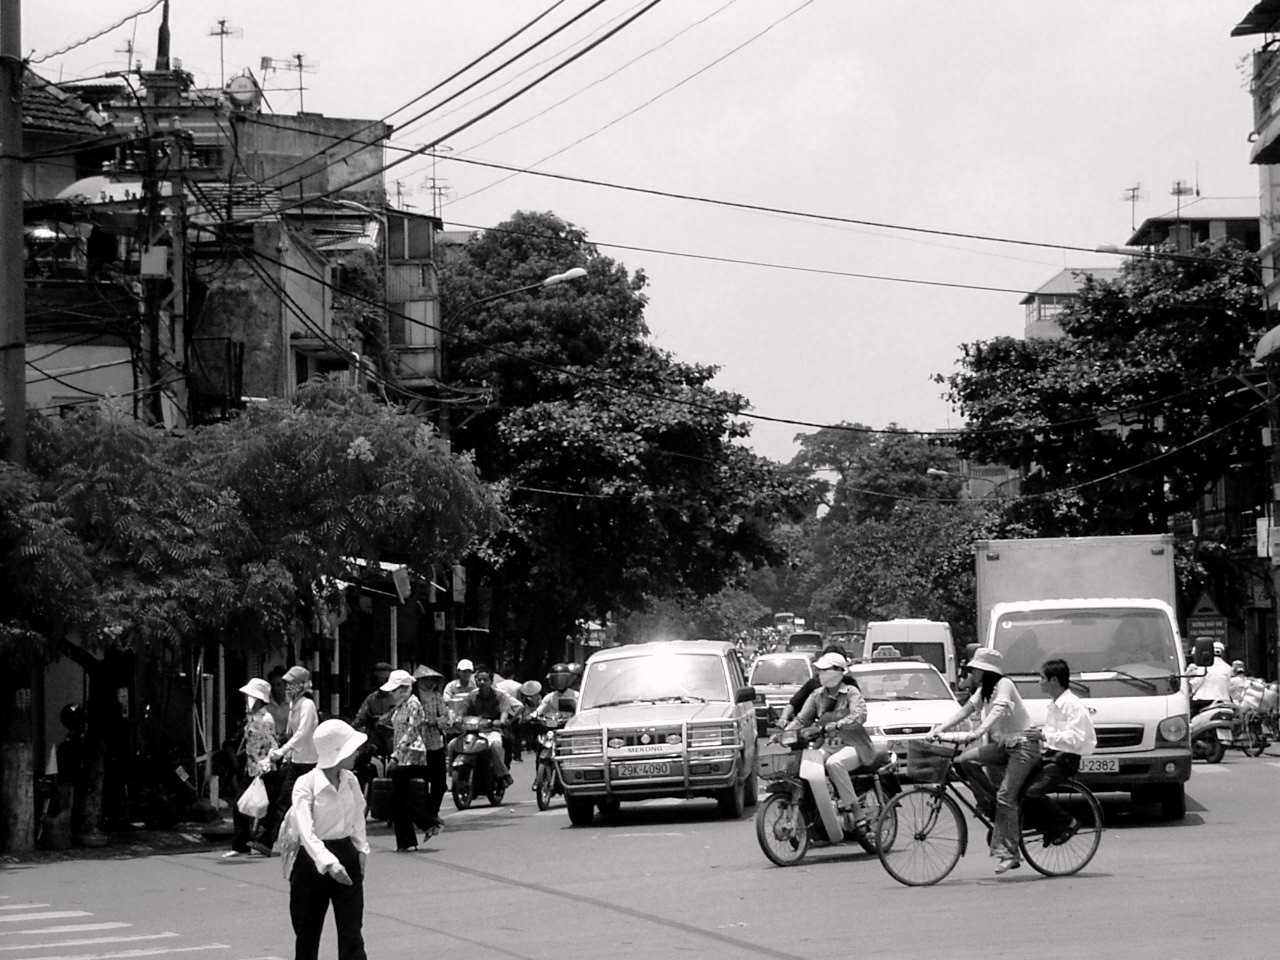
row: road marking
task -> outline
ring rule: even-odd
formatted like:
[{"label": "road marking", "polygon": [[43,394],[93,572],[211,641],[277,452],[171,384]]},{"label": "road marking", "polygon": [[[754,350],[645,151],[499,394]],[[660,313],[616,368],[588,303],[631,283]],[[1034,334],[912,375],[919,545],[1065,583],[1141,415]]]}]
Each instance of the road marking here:
[{"label": "road marking", "polygon": [[41,957],[37,960],[123,960],[131,958],[220,949],[230,949],[229,945],[217,943],[191,947],[160,948],[142,949],[111,952],[96,954],[84,954]]},{"label": "road marking", "polygon": [[11,951],[93,945],[111,943],[131,942],[172,938],[180,936],[174,932],[165,932],[157,934],[76,939],[44,943],[0,946],[0,951]]},{"label": "road marking", "polygon": [[0,917],[0,923],[7,922],[12,922],[81,917],[88,917],[94,914],[84,911],[48,911],[38,913],[22,914]]},{"label": "road marking", "polygon": [[51,927],[35,928],[24,930],[18,930],[0,931],[0,936],[23,935],[35,934],[39,935],[97,931],[125,928],[133,925],[125,922],[102,922],[87,924],[70,924]]},{"label": "road marking", "polygon": [[0,910],[36,909],[50,907],[49,903],[28,903],[26,904],[8,904],[0,906]]}]

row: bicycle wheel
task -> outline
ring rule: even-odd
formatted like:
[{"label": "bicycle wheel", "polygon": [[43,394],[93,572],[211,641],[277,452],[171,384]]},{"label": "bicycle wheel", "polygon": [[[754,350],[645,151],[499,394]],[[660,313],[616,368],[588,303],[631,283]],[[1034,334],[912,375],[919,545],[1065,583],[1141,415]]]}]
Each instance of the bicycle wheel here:
[{"label": "bicycle wheel", "polygon": [[1245,732],[1246,745],[1245,750],[1246,755],[1253,757],[1261,756],[1265,751],[1268,745],[1268,741],[1260,717],[1252,716],[1246,721]]},{"label": "bicycle wheel", "polygon": [[881,788],[877,785],[862,795],[861,800],[870,828],[868,832],[858,837],[858,842],[868,854],[878,854],[880,847],[891,847],[897,835],[897,815],[895,811],[886,817],[882,816],[885,811],[885,799]]},{"label": "bicycle wheel", "polygon": [[959,805],[938,786],[921,786],[908,788],[887,803],[881,815],[882,822],[894,817],[896,836],[892,844],[881,844],[878,854],[884,868],[896,881],[911,886],[931,885],[945,878],[955,866],[967,846],[967,827]]},{"label": "bicycle wheel", "polygon": [[1045,845],[1041,831],[1024,828],[1020,836],[1020,846],[1023,857],[1035,870],[1046,876],[1068,876],[1080,871],[1089,863],[1098,849],[1103,827],[1103,813],[1097,800],[1087,788],[1073,781],[1063,784],[1045,796],[1052,799],[1079,824],[1078,828],[1066,842]]},{"label": "bicycle wheel", "polygon": [[810,843],[810,836],[803,812],[788,794],[770,794],[766,801],[758,806],[755,819],[757,838],[762,850],[769,859],[778,866],[790,866],[800,862],[806,854]]}]

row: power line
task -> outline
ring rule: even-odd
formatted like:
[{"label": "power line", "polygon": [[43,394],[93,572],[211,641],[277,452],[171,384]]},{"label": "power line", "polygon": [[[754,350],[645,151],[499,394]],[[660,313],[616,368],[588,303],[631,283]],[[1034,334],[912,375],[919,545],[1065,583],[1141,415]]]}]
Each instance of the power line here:
[{"label": "power line", "polygon": [[85,38],[46,55],[35,58],[28,58],[27,63],[32,64],[38,64],[71,51],[113,31],[126,23],[149,13],[161,5],[166,0],[156,0],[147,7],[123,18],[109,26]]}]

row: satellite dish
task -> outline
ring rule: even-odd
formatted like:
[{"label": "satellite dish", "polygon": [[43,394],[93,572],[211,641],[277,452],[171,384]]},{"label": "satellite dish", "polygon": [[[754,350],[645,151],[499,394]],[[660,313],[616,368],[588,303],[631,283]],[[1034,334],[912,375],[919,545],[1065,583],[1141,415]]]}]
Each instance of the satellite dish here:
[{"label": "satellite dish", "polygon": [[246,110],[254,110],[258,109],[261,97],[261,92],[257,84],[250,76],[240,75],[231,79],[226,86],[226,93],[233,104],[238,108]]}]

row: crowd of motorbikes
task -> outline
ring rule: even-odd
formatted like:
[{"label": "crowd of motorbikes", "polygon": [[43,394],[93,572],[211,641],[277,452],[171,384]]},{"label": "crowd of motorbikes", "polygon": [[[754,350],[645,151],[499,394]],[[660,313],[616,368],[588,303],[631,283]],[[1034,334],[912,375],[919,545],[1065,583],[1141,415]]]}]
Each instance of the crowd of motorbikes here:
[{"label": "crowd of motorbikes", "polygon": [[1272,741],[1280,738],[1275,710],[1252,709],[1245,705],[1229,700],[1216,700],[1191,717],[1190,729],[1193,757],[1212,764],[1221,762],[1228,749],[1239,749],[1251,757],[1261,756]]}]

